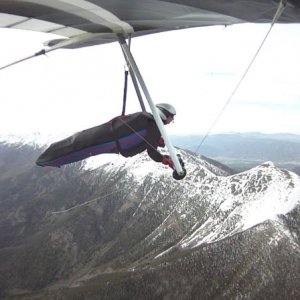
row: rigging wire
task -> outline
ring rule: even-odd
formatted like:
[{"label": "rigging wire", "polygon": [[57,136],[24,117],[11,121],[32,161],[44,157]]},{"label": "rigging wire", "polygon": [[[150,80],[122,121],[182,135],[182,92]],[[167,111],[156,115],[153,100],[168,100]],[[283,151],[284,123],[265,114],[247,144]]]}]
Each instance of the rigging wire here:
[{"label": "rigging wire", "polygon": [[141,139],[154,150],[157,151],[157,149],[150,143],[140,134],[131,126],[125,121],[121,119],[123,118],[119,118],[118,120],[120,121],[132,131]]},{"label": "rigging wire", "polygon": [[93,202],[95,202],[99,200],[114,194],[123,190],[124,189],[119,189],[119,190],[112,192],[108,194],[97,197],[93,199],[89,200],[85,202],[74,206],[65,210],[51,212],[51,214],[59,214],[68,212],[75,209],[89,204]]},{"label": "rigging wire", "polygon": [[1,67],[0,66],[0,71],[7,68],[22,62],[41,55],[46,55],[47,51],[44,49],[43,49],[39,51],[34,54],[18,60]]},{"label": "rigging wire", "polygon": [[225,110],[231,101],[233,97],[239,88],[244,79],[248,73],[253,64],[257,57],[264,44],[272,29],[274,25],[278,20],[283,12],[287,4],[287,0],[281,0],[279,4],[276,12],[274,16],[270,27],[260,45],[258,49],[254,55],[248,66],[241,77],[233,91],[215,119],[200,143],[197,148],[196,147],[195,153],[197,153],[207,138]]},{"label": "rigging wire", "polygon": [[0,66],[0,71],[7,68],[22,62],[39,56],[41,55],[45,55],[48,53],[61,48],[65,47],[69,45],[72,45],[72,39],[67,39],[50,48],[46,49],[45,48],[35,53],[34,54],[18,60],[8,64],[1,67]]}]

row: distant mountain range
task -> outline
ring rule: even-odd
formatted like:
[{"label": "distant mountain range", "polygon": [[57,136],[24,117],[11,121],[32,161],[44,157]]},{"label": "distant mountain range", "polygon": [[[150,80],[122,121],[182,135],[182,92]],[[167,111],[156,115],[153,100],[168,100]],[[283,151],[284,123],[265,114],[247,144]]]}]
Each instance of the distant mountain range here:
[{"label": "distant mountain range", "polygon": [[2,139],[0,151],[0,299],[7,299],[221,299],[297,299],[300,295],[299,277],[300,270],[300,178],[295,173],[275,167],[272,162],[266,162],[248,171],[232,175],[227,168],[218,163],[182,150],[188,174],[182,182],[173,180],[170,169],[152,161],[144,154],[128,159],[117,156],[114,161],[103,163],[103,155],[61,168],[43,168],[35,166],[34,162],[43,149],[38,144],[21,141],[6,142]]},{"label": "distant mountain range", "polygon": [[278,167],[286,168],[299,174],[300,174],[300,135],[288,134],[273,134],[251,133],[229,133],[227,134],[216,134],[208,136],[200,148],[199,146],[204,136],[202,135],[172,136],[172,139],[175,145],[181,148],[190,150],[204,155],[220,162],[238,171],[246,170],[258,165],[266,161],[273,161]]}]

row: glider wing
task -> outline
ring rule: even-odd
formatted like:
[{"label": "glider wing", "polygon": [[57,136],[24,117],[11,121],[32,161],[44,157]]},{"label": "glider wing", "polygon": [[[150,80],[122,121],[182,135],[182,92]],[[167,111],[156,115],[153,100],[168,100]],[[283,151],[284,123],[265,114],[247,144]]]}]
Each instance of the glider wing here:
[{"label": "glider wing", "polygon": [[[51,33],[67,38],[75,39],[77,41],[63,46],[67,48],[75,48],[100,44],[117,41],[116,34],[131,34],[133,37],[158,32],[195,27],[215,25],[228,25],[245,22],[264,23],[271,23],[280,1],[268,0],[226,0],[170,0],[166,1],[158,0],[92,0],[88,1],[82,0],[0,0],[0,27],[29,30]],[[285,23],[300,23],[300,6],[299,1],[283,1],[286,7],[278,22]],[[52,47],[62,40],[51,40],[48,45]]]}]

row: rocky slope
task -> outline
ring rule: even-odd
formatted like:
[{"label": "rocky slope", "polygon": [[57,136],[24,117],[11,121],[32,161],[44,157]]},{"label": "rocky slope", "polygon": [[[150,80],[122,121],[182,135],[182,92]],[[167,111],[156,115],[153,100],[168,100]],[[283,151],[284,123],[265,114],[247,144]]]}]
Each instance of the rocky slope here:
[{"label": "rocky slope", "polygon": [[0,147],[0,272],[1,296],[10,299],[228,299],[236,298],[249,299],[290,299],[300,296],[299,280],[300,260],[299,240],[300,234],[300,187],[299,178],[296,174],[276,168],[270,161],[246,172],[232,175],[203,158],[182,151],[188,173],[183,181],[173,181],[170,169],[151,161],[144,155],[128,159],[117,156],[116,160],[104,163],[102,156],[59,169],[35,167],[34,161],[41,149],[27,144],[1,142]]}]

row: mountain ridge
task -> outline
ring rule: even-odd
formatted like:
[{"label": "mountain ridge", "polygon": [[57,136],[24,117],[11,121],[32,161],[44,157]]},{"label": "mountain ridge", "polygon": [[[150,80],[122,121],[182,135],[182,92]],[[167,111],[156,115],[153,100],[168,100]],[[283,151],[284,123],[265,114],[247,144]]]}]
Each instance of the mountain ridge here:
[{"label": "mountain ridge", "polygon": [[[8,163],[4,176],[0,176],[1,234],[0,261],[1,285],[5,287],[5,296],[9,299],[91,299],[115,299],[140,297],[151,299],[167,297],[189,299],[198,293],[204,297],[236,297],[243,294],[245,298],[255,295],[300,295],[299,287],[293,278],[299,276],[300,257],[298,249],[300,227],[299,220],[299,177],[291,172],[279,169],[269,162],[243,173],[231,175],[199,157],[183,151],[188,173],[187,178],[178,182],[172,179],[171,170],[150,160],[143,154],[127,160],[120,157],[116,161],[103,163],[96,158],[59,169],[39,168],[34,165],[34,159],[42,148],[0,144],[0,162]],[[280,281],[287,282],[280,274],[282,266],[292,279],[292,288],[278,291],[273,275],[280,276]],[[265,278],[262,289],[255,278]],[[242,263],[245,259],[249,262],[243,268]],[[258,218],[251,219],[259,212]],[[13,158],[18,157],[17,165]],[[205,280],[207,275],[212,282]]]},{"label": "mountain ridge", "polygon": [[212,134],[207,137],[199,150],[199,146],[204,137],[203,135],[175,135],[171,136],[174,144],[181,148],[196,151],[196,148],[202,154],[220,162],[239,172],[253,168],[253,167],[266,161],[272,161],[278,166],[289,170],[295,172],[300,176],[300,158],[299,154],[300,148],[300,135],[294,134],[270,134],[256,133],[242,133]]}]

